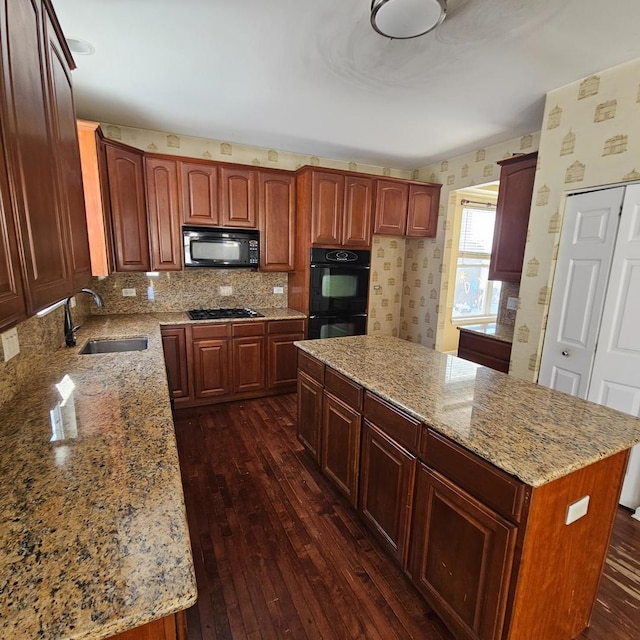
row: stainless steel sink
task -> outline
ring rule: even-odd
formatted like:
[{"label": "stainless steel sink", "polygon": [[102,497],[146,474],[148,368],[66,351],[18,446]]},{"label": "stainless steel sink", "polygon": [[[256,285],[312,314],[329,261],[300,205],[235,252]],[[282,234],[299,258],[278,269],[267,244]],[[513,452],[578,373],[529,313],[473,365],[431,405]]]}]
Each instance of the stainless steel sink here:
[{"label": "stainless steel sink", "polygon": [[91,354],[112,353],[144,350],[148,348],[148,337],[131,337],[133,338],[91,340],[80,350],[80,354]]}]

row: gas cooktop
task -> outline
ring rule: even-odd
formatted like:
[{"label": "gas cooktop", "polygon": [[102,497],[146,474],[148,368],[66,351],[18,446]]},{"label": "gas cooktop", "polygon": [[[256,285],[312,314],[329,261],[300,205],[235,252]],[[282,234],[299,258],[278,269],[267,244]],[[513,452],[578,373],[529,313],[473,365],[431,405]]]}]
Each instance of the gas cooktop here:
[{"label": "gas cooktop", "polygon": [[202,320],[225,319],[243,318],[264,317],[262,314],[250,308],[219,308],[217,309],[201,309],[189,310],[187,313],[192,320]]}]

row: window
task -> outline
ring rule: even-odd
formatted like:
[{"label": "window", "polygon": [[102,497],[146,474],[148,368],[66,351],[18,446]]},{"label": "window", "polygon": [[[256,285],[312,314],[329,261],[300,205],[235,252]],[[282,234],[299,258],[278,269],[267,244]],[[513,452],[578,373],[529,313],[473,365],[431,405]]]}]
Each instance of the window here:
[{"label": "window", "polygon": [[475,208],[467,206],[463,204],[461,228],[457,259],[452,318],[459,325],[467,319],[474,320],[480,318],[495,318],[498,310],[501,282],[488,280],[489,267],[495,222],[495,208]]}]

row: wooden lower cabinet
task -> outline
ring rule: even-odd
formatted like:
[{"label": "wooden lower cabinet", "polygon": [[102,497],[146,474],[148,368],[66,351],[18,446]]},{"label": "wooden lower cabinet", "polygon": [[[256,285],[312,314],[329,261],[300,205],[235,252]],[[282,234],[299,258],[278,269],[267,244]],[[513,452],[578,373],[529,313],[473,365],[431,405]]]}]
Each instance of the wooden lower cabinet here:
[{"label": "wooden lower cabinet", "polygon": [[176,327],[162,327],[161,332],[165,363],[167,374],[169,389],[172,398],[188,398],[190,395],[190,388],[188,370],[186,326],[178,326]]},{"label": "wooden lower cabinet", "polygon": [[321,454],[320,458],[322,470],[347,497],[354,507],[357,503],[358,475],[359,468],[361,425],[362,421],[361,414],[333,395],[325,391],[323,398],[321,441]]},{"label": "wooden lower cabinet", "polygon": [[181,408],[296,391],[297,351],[293,343],[304,338],[304,319],[230,323],[205,323],[165,326],[161,329],[169,387],[176,407]]},{"label": "wooden lower cabinet", "polygon": [[507,597],[518,528],[502,518],[441,475],[420,463],[417,470],[410,568],[413,581],[438,614],[455,633],[456,638],[473,639],[496,639],[502,636]]},{"label": "wooden lower cabinet", "polygon": [[407,559],[416,457],[387,436],[383,431],[366,419],[363,428],[360,467],[360,495],[359,508],[364,520],[382,542],[392,556],[405,568]]},{"label": "wooden lower cabinet", "polygon": [[194,398],[198,400],[227,395],[232,393],[230,346],[228,338],[202,338],[193,340],[192,345],[194,389]]},{"label": "wooden lower cabinet", "polygon": [[322,424],[323,398],[323,385],[313,378],[302,371],[298,370],[297,393],[297,436],[299,440],[318,462],[319,461]]},{"label": "wooden lower cabinet", "polygon": [[512,345],[489,335],[483,335],[467,329],[460,328],[458,352],[458,357],[463,358],[508,374],[509,368]]},{"label": "wooden lower cabinet", "polygon": [[186,616],[184,610],[173,615],[167,616],[142,626],[111,636],[109,640],[187,640]]},{"label": "wooden lower cabinet", "polygon": [[261,390],[265,388],[265,377],[264,337],[250,336],[248,337],[233,338],[233,361],[232,365],[233,377],[233,392],[238,393]]}]

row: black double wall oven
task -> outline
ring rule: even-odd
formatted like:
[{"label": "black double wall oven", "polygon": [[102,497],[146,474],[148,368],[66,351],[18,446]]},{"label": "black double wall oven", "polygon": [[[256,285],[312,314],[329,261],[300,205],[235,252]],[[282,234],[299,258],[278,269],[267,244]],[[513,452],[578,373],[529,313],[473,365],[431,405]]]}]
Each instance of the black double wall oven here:
[{"label": "black double wall oven", "polygon": [[320,248],[314,247],[311,251],[310,286],[310,310],[308,330],[308,338],[325,338],[365,334],[366,330],[370,264],[370,251]]}]

